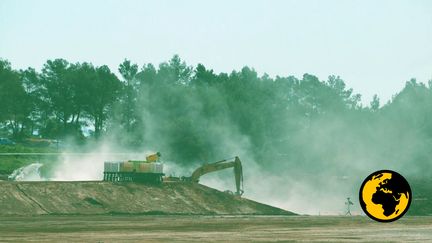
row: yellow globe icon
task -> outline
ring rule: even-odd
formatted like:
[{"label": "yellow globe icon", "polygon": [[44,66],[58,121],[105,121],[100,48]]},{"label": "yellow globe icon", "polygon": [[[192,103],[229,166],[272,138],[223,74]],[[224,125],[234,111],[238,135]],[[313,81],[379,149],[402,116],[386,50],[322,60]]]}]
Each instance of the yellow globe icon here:
[{"label": "yellow globe icon", "polygon": [[373,173],[365,179],[360,189],[359,197],[361,206],[364,212],[371,218],[380,222],[389,222],[397,220],[406,213],[410,205],[412,198],[411,188],[405,178],[396,172],[389,170],[381,170]]}]

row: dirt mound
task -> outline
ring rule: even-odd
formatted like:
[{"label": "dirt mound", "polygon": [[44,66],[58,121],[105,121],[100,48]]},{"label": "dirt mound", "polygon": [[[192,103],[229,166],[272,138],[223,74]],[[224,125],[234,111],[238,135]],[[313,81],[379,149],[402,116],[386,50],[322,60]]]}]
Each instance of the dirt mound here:
[{"label": "dirt mound", "polygon": [[134,183],[88,182],[12,182],[0,181],[0,215],[32,215],[55,214],[161,214],[219,215],[240,214],[273,215],[289,215],[294,213],[243,198],[239,198],[202,185],[189,183],[165,183],[161,185],[146,185]]}]

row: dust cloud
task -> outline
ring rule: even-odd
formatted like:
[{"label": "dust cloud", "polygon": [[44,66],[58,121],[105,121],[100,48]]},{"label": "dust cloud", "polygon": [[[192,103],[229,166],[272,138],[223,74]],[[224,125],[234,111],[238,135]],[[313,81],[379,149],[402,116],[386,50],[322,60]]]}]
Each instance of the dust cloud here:
[{"label": "dust cloud", "polygon": [[[400,114],[397,109],[385,105],[376,111],[368,107],[350,105],[352,90],[345,90],[345,85],[333,77],[327,82],[313,81],[316,77],[305,74],[302,81],[291,77],[274,80],[260,79],[257,87],[266,81],[284,88],[288,85],[287,90],[274,90],[267,97],[305,95],[286,107],[278,107],[278,103],[269,103],[268,110],[277,107],[276,111],[245,121],[232,106],[239,103],[251,112],[261,101],[248,106],[233,96],[226,96],[226,90],[217,86],[194,87],[190,88],[184,85],[155,87],[142,81],[133,112],[136,121],[133,133],[127,133],[115,118],[109,121],[110,132],[84,150],[87,154],[76,155],[64,153],[58,162],[51,166],[48,180],[101,180],[103,176],[103,162],[134,159],[141,160],[151,152],[161,151],[166,175],[177,176],[190,176],[193,170],[202,164],[217,161],[239,155],[243,164],[245,197],[301,214],[322,215],[345,215],[345,202],[347,197],[358,203],[358,191],[363,179],[376,170],[385,169],[395,170],[406,176],[423,176],[426,171],[430,171],[430,164],[419,155],[427,154],[428,149],[421,135],[408,129],[403,121],[397,119]],[[313,105],[314,97],[309,94],[309,86],[322,85],[322,91],[329,92],[332,81],[343,88],[336,90],[346,98],[337,101],[349,103],[325,109]],[[200,183],[223,191],[228,190],[235,191],[233,170],[229,169],[202,176]],[[230,76],[235,78],[242,75],[253,76],[253,71],[248,69]],[[353,214],[361,214],[360,204],[356,203],[352,209]],[[128,141],[140,141],[139,145],[127,146]],[[239,89],[238,94],[247,94],[247,90]],[[321,102],[334,102],[334,97]],[[152,94],[157,89],[160,95]],[[249,127],[248,133],[244,127]],[[230,103],[227,99],[235,100]]]}]

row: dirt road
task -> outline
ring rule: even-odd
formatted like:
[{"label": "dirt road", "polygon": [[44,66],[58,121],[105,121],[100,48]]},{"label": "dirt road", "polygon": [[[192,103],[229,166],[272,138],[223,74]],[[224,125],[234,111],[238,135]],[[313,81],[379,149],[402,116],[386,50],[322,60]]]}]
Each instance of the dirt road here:
[{"label": "dirt road", "polygon": [[36,216],[32,217],[0,217],[0,242],[21,242],[32,241],[55,242],[149,242],[162,241],[168,242],[177,241],[199,242],[204,241],[228,241],[232,242],[247,241],[277,241],[354,242],[358,241],[383,242],[405,242],[409,241],[426,242],[432,242],[432,217],[405,217],[393,223],[377,223],[365,217],[290,216],[163,216]]}]

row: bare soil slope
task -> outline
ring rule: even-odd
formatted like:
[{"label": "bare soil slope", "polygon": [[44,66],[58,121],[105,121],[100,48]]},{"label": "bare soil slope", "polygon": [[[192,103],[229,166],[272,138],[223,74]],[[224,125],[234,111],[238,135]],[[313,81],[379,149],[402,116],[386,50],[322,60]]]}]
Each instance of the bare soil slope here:
[{"label": "bare soil slope", "polygon": [[48,214],[55,215],[112,214],[154,214],[217,215],[243,214],[266,215],[289,215],[294,213],[243,198],[239,198],[202,185],[189,183],[165,183],[161,185],[148,185],[133,183],[87,182],[12,182],[0,181],[0,216],[13,215],[44,215]]}]

